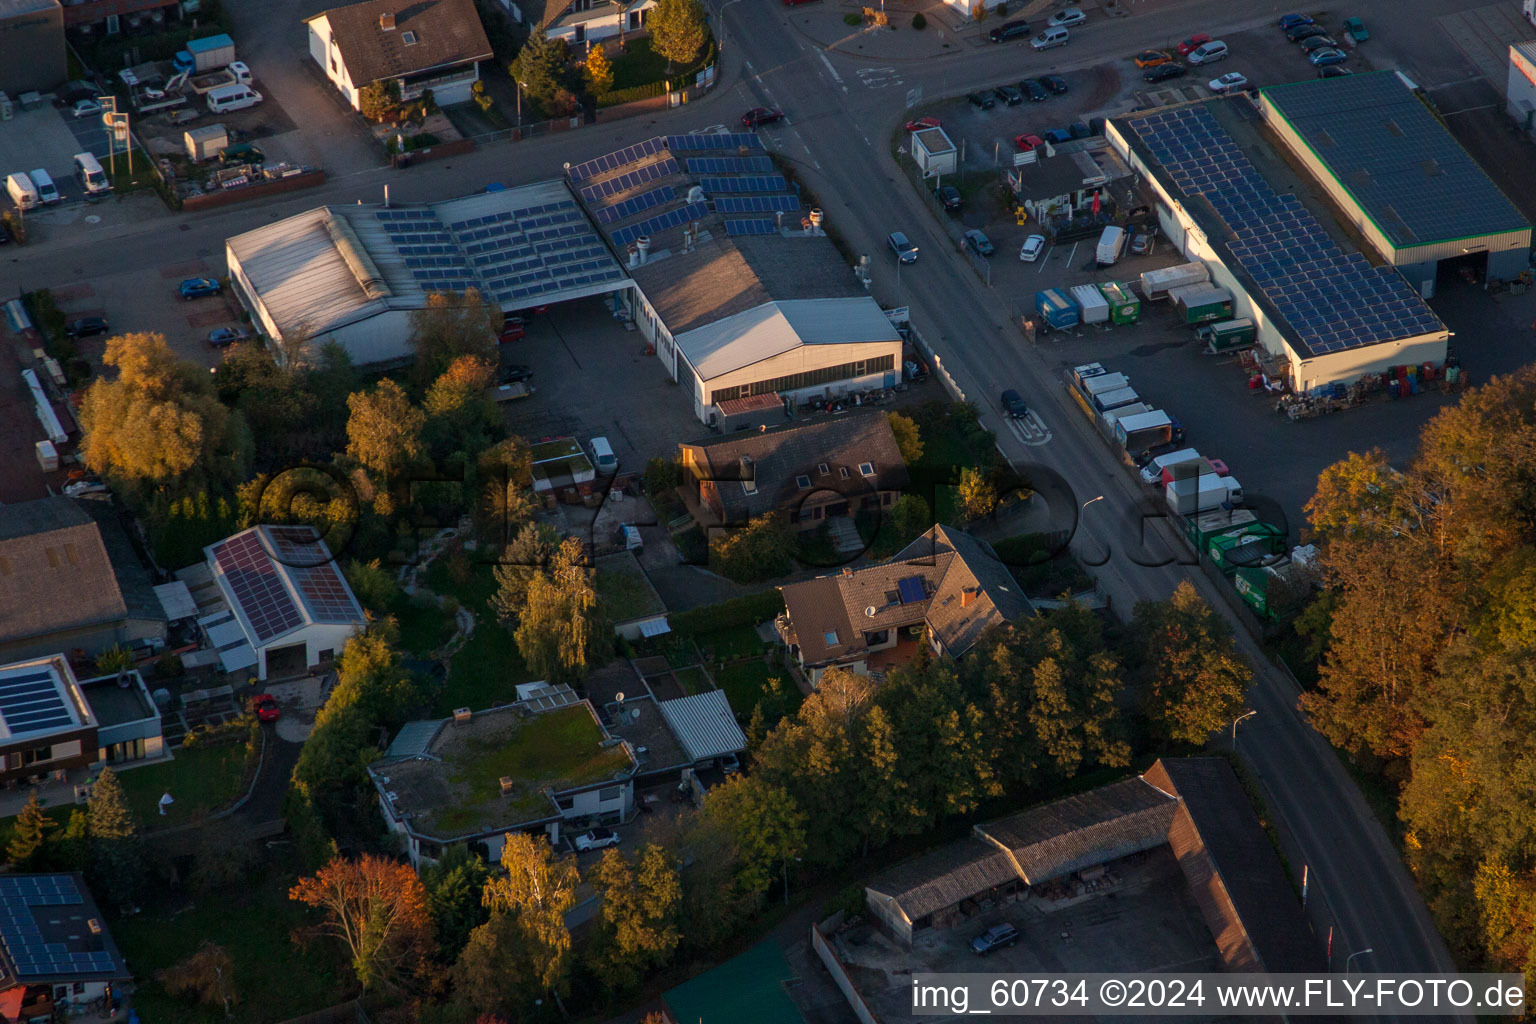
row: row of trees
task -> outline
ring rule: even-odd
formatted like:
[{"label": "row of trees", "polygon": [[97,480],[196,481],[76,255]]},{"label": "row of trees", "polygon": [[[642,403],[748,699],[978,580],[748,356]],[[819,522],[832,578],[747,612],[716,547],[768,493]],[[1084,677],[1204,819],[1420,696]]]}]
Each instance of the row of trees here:
[{"label": "row of trees", "polygon": [[1312,720],[1324,735],[1400,788],[1399,815],[1407,825],[1406,856],[1443,931],[1463,962],[1503,970],[1536,971],[1536,794],[1529,774],[1536,724],[1536,519],[1536,369],[1528,367],[1468,393],[1459,404],[1441,411],[1423,430],[1413,464],[1395,469],[1379,451],[1349,456],[1324,472],[1307,512],[1321,544],[1330,589],[1298,624],[1323,652],[1318,688],[1302,698]]},{"label": "row of trees", "polygon": [[120,781],[111,768],[103,768],[92,787],[86,807],[73,809],[66,823],[61,824],[45,812],[34,789],[16,820],[14,831],[6,850],[6,859],[12,870],[32,872],[84,871],[96,896],[111,907],[122,909],[132,904],[147,879],[148,865],[135,816],[128,806]]}]

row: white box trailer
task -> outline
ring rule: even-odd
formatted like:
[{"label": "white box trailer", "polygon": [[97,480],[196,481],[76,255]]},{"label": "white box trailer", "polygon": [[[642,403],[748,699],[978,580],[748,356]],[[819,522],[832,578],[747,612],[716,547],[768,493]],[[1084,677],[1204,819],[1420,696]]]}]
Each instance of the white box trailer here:
[{"label": "white box trailer", "polygon": [[1084,379],[1082,386],[1084,391],[1091,398],[1102,393],[1131,386],[1129,378],[1120,373],[1107,373]]},{"label": "white box trailer", "polygon": [[36,458],[43,472],[53,472],[59,469],[59,458],[57,450],[52,440],[42,440],[35,443],[35,450]]},{"label": "white box trailer", "polygon": [[1139,397],[1133,388],[1127,387],[1106,392],[1102,392],[1093,398],[1093,404],[1098,411],[1103,412],[1114,410],[1139,401]]},{"label": "white box trailer", "polygon": [[1095,285],[1085,284],[1072,287],[1069,291],[1071,296],[1078,304],[1081,310],[1081,322],[1085,324],[1103,323],[1109,321],[1109,305]]},{"label": "white box trailer", "polygon": [[1166,297],[1170,289],[1209,282],[1209,272],[1204,263],[1198,261],[1146,272],[1141,275],[1140,283],[1143,296],[1150,301],[1155,301]]},{"label": "white box trailer", "polygon": [[1085,380],[1091,377],[1103,375],[1109,371],[1099,363],[1095,362],[1078,366],[1073,369],[1072,379],[1075,385],[1082,389]]},{"label": "white box trailer", "polygon": [[1241,485],[1235,478],[1210,475],[1203,475],[1173,481],[1165,485],[1165,496],[1170,510],[1177,514],[1188,516],[1217,509],[1225,502],[1240,504],[1243,496]]}]

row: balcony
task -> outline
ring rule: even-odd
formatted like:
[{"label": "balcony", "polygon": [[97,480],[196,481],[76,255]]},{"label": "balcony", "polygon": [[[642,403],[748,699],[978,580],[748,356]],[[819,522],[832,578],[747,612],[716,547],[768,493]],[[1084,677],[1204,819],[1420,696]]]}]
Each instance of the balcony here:
[{"label": "balcony", "polygon": [[113,15],[120,16],[176,6],[178,0],[64,0],[63,10],[65,27],[71,27],[99,22]]},{"label": "balcony", "polygon": [[478,79],[477,65],[471,65],[447,73],[417,78],[401,79],[401,101],[408,101],[419,99],[426,90],[439,91],[444,88],[473,82]]}]

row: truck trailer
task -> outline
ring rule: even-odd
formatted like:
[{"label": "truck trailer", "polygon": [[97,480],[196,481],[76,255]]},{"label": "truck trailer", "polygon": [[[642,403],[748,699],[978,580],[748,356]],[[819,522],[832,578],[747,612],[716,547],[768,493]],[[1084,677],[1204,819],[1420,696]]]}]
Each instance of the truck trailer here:
[{"label": "truck trailer", "polygon": [[1169,295],[1185,322],[1192,325],[1231,318],[1232,313],[1232,296],[1227,290],[1208,285],[1191,285],[1170,290]]},{"label": "truck trailer", "polygon": [[226,33],[190,40],[185,49],[176,53],[173,60],[177,70],[197,74],[225,67],[237,59],[234,40]]},{"label": "truck trailer", "polygon": [[1073,286],[1070,290],[1071,296],[1081,310],[1081,319],[1084,324],[1104,323],[1110,319],[1109,305],[1097,286],[1089,284]]},{"label": "truck trailer", "polygon": [[1243,492],[1240,484],[1235,478],[1212,475],[1173,480],[1165,486],[1165,495],[1168,506],[1175,514],[1187,516],[1220,509],[1223,503],[1239,504],[1242,500]]},{"label": "truck trailer", "polygon": [[1209,322],[1195,331],[1197,342],[1203,344],[1206,354],[1220,354],[1250,347],[1256,342],[1256,326],[1251,319],[1245,317],[1215,322]]},{"label": "truck trailer", "polygon": [[1058,287],[1037,292],[1035,296],[1035,310],[1051,328],[1064,329],[1077,326],[1081,320],[1077,305],[1066,292]]},{"label": "truck trailer", "polygon": [[1209,272],[1204,263],[1198,261],[1146,272],[1141,275],[1141,291],[1148,301],[1157,301],[1167,296],[1172,289],[1209,282]]},{"label": "truck trailer", "polygon": [[1167,413],[1161,410],[1154,410],[1134,416],[1118,418],[1115,427],[1116,440],[1130,453],[1171,441],[1173,434],[1173,421]]}]

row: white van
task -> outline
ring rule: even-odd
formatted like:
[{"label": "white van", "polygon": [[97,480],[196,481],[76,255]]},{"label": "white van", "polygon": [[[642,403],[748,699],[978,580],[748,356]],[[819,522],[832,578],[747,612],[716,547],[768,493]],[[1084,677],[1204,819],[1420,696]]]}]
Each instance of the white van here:
[{"label": "white van", "polygon": [[103,194],[111,190],[111,184],[97,159],[90,153],[75,154],[73,159],[76,177],[89,196]]},{"label": "white van", "polygon": [[50,205],[62,201],[62,196],[50,175],[45,169],[40,168],[27,172],[37,190],[39,202],[45,205]]},{"label": "white van", "polygon": [[1113,265],[1123,253],[1126,242],[1126,232],[1122,227],[1112,225],[1105,228],[1102,233],[1096,249],[1096,263],[1101,268]]},{"label": "white van", "polygon": [[207,94],[206,101],[208,109],[215,114],[249,108],[263,102],[263,96],[248,85],[236,84],[214,89]]},{"label": "white van", "polygon": [[1214,40],[1203,44],[1189,53],[1188,58],[1189,63],[1199,65],[1210,63],[1225,58],[1228,54],[1228,48],[1224,41]]},{"label": "white van", "polygon": [[1046,29],[1032,39],[1031,44],[1034,49],[1042,50],[1067,44],[1069,36],[1068,30],[1063,27],[1051,27]]},{"label": "white van", "polygon": [[7,175],[7,190],[10,197],[17,207],[23,211],[32,209],[39,205],[38,192],[28,174],[20,171]]},{"label": "white van", "polygon": [[617,467],[617,461],[611,446],[606,437],[594,437],[590,442],[594,466],[599,475],[605,476],[615,474]]}]

